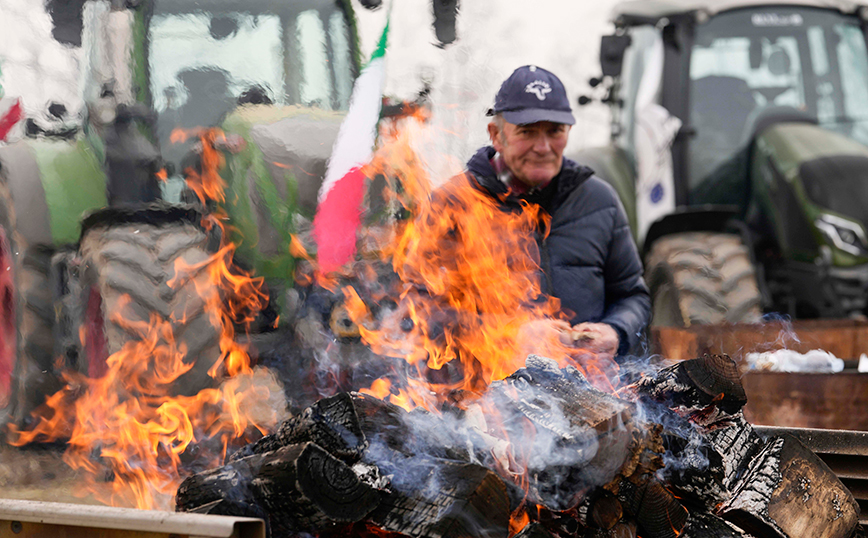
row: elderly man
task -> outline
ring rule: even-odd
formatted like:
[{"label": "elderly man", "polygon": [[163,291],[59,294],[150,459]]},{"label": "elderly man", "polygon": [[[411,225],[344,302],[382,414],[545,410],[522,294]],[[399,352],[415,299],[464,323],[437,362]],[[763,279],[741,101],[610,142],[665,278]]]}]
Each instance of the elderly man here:
[{"label": "elderly man", "polygon": [[579,346],[609,357],[623,355],[635,347],[650,318],[650,296],[642,275],[642,265],[622,206],[613,188],[593,174],[592,170],[563,157],[571,126],[576,123],[563,85],[555,74],[533,65],[517,68],[501,86],[490,114],[494,116],[488,127],[491,145],[480,149],[467,163],[467,170],[480,188],[506,203],[519,199],[539,206],[551,216],[551,231],[540,243],[541,264],[544,275],[543,290],[561,300],[562,307],[571,314],[572,334]]}]

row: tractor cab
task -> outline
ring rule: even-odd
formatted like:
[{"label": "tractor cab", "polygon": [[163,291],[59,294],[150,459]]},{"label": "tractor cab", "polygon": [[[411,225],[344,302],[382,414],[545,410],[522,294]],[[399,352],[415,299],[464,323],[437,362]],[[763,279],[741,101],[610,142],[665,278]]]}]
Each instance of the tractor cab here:
[{"label": "tractor cab", "polygon": [[271,0],[251,0],[243,2],[220,0],[156,0],[148,27],[148,49],[149,89],[157,119],[157,136],[163,158],[177,169],[187,148],[171,141],[171,133],[176,129],[190,130],[199,127],[218,126],[236,107],[244,105],[274,105],[278,107],[294,105],[328,111],[346,111],[357,67],[355,56],[357,46],[351,36],[349,15],[340,2],[321,0],[282,2]]},{"label": "tractor cab", "polygon": [[[666,236],[695,232],[736,234],[750,256],[761,297],[755,300],[767,309],[800,317],[841,317],[866,313],[868,302],[868,140],[868,47],[866,43],[867,4],[849,0],[665,0],[623,2],[613,10],[614,34],[603,38],[601,52],[603,99],[612,109],[612,147],[604,153],[586,149],[580,156],[615,186],[625,204],[648,264],[655,242]],[[725,299],[711,309],[732,311]]]}]

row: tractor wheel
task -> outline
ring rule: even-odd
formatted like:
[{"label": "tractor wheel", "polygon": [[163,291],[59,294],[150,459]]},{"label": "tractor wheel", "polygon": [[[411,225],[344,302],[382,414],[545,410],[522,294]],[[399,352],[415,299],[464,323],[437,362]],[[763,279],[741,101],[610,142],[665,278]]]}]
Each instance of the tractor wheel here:
[{"label": "tractor wheel", "polygon": [[758,322],[761,317],[761,297],[758,289],[755,270],[751,262],[749,252],[737,235],[703,232],[668,235],[655,242],[646,258],[646,279],[652,292],[652,325],[684,327],[700,324],[733,323],[747,323]]},{"label": "tractor wheel", "polygon": [[[100,377],[108,371],[106,359],[112,354],[119,352],[128,342],[145,340],[150,335],[155,345],[168,345],[171,339],[182,353],[185,364],[193,364],[193,368],[174,382],[172,393],[191,395],[215,382],[207,373],[219,357],[220,322],[208,310],[208,304],[220,304],[220,292],[209,281],[209,272],[214,262],[208,234],[195,224],[184,222],[172,222],[164,224],[129,223],[95,227],[88,230],[81,241],[82,279],[82,368],[91,377]],[[141,360],[147,357],[123,357],[123,360]],[[162,328],[158,331],[149,331],[156,325]]]},{"label": "tractor wheel", "polygon": [[54,321],[53,291],[49,281],[49,275],[53,251],[51,247],[35,245],[25,249],[17,236],[15,213],[10,193],[4,184],[0,184],[0,411],[3,423],[25,424],[31,412],[43,402],[46,396],[52,394],[61,388],[62,384],[54,370],[54,342],[52,332]]},{"label": "tractor wheel", "polygon": [[11,419],[18,425],[25,425],[32,411],[44,402],[45,398],[61,389],[63,384],[57,373],[53,333],[55,319],[53,290],[50,279],[51,258],[54,250],[46,246],[35,246],[26,250],[17,268],[18,314],[18,359],[13,376]]},{"label": "tractor wheel", "polygon": [[16,380],[18,373],[18,314],[20,310],[18,288],[16,280],[19,271],[15,261],[14,215],[9,194],[4,185],[0,187],[0,410],[5,408],[11,416],[17,394]]}]

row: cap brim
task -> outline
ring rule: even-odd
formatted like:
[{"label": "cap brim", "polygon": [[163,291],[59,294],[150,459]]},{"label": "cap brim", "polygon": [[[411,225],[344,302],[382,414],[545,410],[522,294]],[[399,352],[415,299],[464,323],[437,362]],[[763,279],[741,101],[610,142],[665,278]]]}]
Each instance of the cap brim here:
[{"label": "cap brim", "polygon": [[517,125],[524,125],[546,121],[563,124],[571,125],[575,125],[575,119],[572,112],[546,109],[524,109],[516,111],[505,111],[501,113],[504,119],[508,122]]}]

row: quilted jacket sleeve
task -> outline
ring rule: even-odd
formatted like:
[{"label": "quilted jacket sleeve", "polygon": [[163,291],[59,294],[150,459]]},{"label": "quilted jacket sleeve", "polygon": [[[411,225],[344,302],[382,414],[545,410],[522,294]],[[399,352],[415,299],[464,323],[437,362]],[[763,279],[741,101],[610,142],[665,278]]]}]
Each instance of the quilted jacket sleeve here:
[{"label": "quilted jacket sleeve", "polygon": [[618,355],[623,355],[636,347],[650,320],[651,310],[650,294],[643,277],[643,268],[623,207],[616,198],[617,210],[613,214],[613,230],[604,269],[606,311],[601,321],[614,327],[619,334],[620,340]]}]

